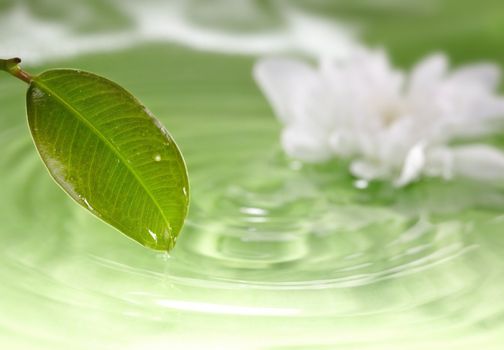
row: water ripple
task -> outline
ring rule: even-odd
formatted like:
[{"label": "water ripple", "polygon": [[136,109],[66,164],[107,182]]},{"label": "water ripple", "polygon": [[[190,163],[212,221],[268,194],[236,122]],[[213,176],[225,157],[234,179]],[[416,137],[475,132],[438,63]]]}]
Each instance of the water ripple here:
[{"label": "water ripple", "polygon": [[[502,211],[503,189],[484,184],[424,182],[399,191],[382,184],[359,185],[343,171],[344,164],[332,164],[322,167],[301,166],[283,158],[278,152],[260,153],[243,162],[243,152],[230,148],[222,156],[227,167],[220,166],[210,154],[232,143],[220,130],[218,142],[211,131],[197,137],[213,139],[215,143],[206,155],[186,147],[193,191],[193,200],[189,220],[172,255],[152,252],[125,238],[70,201],[52,182],[37,157],[24,130],[16,129],[0,134],[0,146],[4,152],[0,162],[1,182],[1,234],[0,276],[4,282],[0,289],[2,311],[0,326],[3,331],[47,342],[49,348],[65,341],[46,337],[60,327],[69,332],[77,332],[72,325],[60,322],[76,317],[110,327],[100,339],[137,338],[127,332],[137,326],[142,336],[157,338],[165,331],[180,341],[191,341],[175,329],[189,325],[200,330],[223,331],[230,327],[253,338],[258,334],[269,334],[269,338],[252,349],[285,343],[285,335],[275,334],[274,329],[288,320],[294,329],[306,331],[305,342],[316,345],[316,337],[326,337],[328,343],[350,349],[359,343],[341,338],[345,331],[375,339],[361,348],[382,349],[387,344],[401,344],[418,332],[436,327],[438,339],[454,339],[454,333],[482,333],[495,338],[494,329],[502,329],[504,309],[500,299],[504,281],[504,260],[498,248],[504,247]],[[193,143],[188,134],[181,144]],[[93,327],[89,328],[81,332],[91,335]],[[25,305],[37,305],[36,312]],[[374,331],[383,333],[376,339]],[[241,136],[228,133],[232,139]],[[391,326],[396,333],[387,333]],[[82,343],[91,344],[91,337]],[[49,321],[44,314],[53,315]]]}]

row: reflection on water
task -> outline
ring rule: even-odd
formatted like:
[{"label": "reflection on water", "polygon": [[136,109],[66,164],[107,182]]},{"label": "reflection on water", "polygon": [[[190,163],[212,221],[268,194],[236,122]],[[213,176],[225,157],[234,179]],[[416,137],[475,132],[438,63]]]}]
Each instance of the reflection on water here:
[{"label": "reflection on water", "polygon": [[[196,71],[182,71],[175,61],[192,57],[171,51],[145,49],[168,64],[165,72],[148,73],[138,74],[152,83],[130,81],[127,87],[141,91],[140,95],[176,137],[188,162],[192,191],[190,217],[171,256],[146,249],[113,230],[73,203],[52,183],[32,146],[24,123],[19,86],[9,81],[0,85],[3,114],[0,147],[3,153],[0,162],[0,279],[0,341],[20,348],[55,349],[133,349],[144,348],[271,349],[473,349],[477,346],[498,350],[502,343],[503,315],[502,291],[504,287],[503,231],[504,188],[484,184],[429,181],[398,190],[384,184],[354,183],[343,164],[336,163],[314,168],[284,159],[277,144],[278,127],[250,78],[237,85],[235,72],[253,63],[250,59],[214,56],[204,57],[208,69],[193,62]],[[126,70],[121,57],[136,57],[130,51],[99,60],[117,75]],[[213,78],[211,85],[206,75],[223,66],[231,73]],[[195,84],[195,75],[210,85]]]},{"label": "reflection on water", "polygon": [[31,64],[60,57],[73,56],[83,53],[108,51],[130,47],[141,42],[151,41],[174,42],[195,48],[220,52],[248,54],[266,54],[297,51],[313,55],[327,54],[344,55],[355,45],[354,30],[346,24],[303,11],[292,2],[270,2],[246,0],[209,2],[200,0],[181,1],[177,0],[165,1],[155,0],[141,1],[104,1],[100,3],[78,0],[73,0],[63,3],[13,1],[4,5],[4,9],[0,8],[0,30],[3,34],[0,38],[1,53],[5,56],[19,56]]}]

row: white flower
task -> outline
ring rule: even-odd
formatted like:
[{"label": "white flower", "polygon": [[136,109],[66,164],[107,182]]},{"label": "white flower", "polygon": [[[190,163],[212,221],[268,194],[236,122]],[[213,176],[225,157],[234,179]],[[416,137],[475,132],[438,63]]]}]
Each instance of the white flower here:
[{"label": "white flower", "polygon": [[449,73],[446,56],[436,53],[417,64],[408,77],[402,72],[391,67],[385,52],[360,50],[346,60],[322,59],[317,69],[302,61],[278,58],[263,59],[256,64],[254,75],[284,127],[280,142],[289,156],[308,162],[322,162],[334,157],[351,159],[350,172],[364,180],[389,179],[397,186],[405,185],[421,176],[439,176],[449,179],[455,176],[465,176],[486,180],[504,178],[504,154],[499,149],[477,142],[484,136],[495,132],[504,125],[504,99],[495,93],[500,77],[499,68],[493,64],[483,63],[465,66]]}]

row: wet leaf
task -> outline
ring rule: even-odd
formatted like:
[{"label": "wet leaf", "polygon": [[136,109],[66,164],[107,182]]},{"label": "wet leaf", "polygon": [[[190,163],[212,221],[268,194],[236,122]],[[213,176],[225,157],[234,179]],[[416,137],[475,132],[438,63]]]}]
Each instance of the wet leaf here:
[{"label": "wet leaf", "polygon": [[27,109],[29,126],[36,146],[52,177],[73,199],[103,220],[143,245],[159,250],[169,250],[173,248],[186,216],[188,205],[188,178],[184,161],[177,146],[166,130],[139,101],[123,88],[111,81],[90,73],[66,69],[47,71],[32,79],[27,94]]}]

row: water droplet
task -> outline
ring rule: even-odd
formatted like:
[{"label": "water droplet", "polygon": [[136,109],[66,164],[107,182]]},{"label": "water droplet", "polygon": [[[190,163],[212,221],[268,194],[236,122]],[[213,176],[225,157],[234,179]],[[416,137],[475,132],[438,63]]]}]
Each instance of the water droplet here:
[{"label": "water droplet", "polygon": [[82,197],[81,198],[89,210],[94,211],[94,209],[90,204],[86,198]]},{"label": "water droplet", "polygon": [[153,157],[156,162],[162,161],[161,160],[161,155],[159,154],[155,154],[157,155],[153,155],[155,156]]},{"label": "water droplet", "polygon": [[147,229],[147,230],[149,234],[153,239],[156,243],[158,240],[156,233],[155,233],[149,229]]}]

